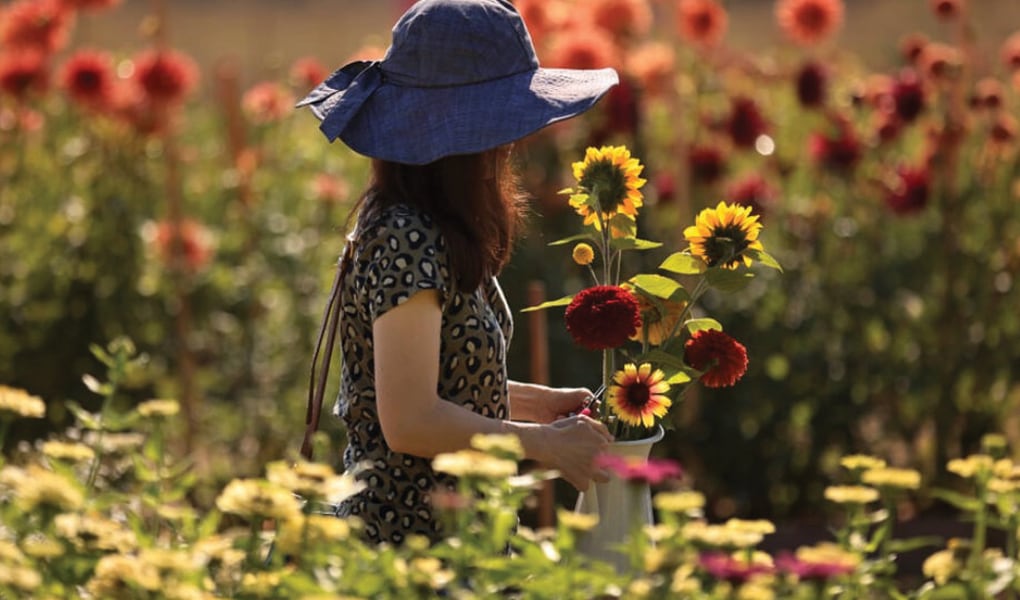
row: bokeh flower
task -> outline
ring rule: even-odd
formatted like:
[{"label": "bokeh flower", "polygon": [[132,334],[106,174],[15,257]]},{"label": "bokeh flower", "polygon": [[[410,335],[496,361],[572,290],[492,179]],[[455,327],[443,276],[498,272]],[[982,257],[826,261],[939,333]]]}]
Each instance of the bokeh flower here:
[{"label": "bokeh flower", "polygon": [[91,447],[78,443],[51,440],[43,443],[41,449],[43,454],[50,458],[60,460],[65,460],[71,462],[84,462],[93,459],[95,455],[94,451]]},{"label": "bokeh flower", "polygon": [[962,571],[963,565],[956,557],[956,553],[951,549],[944,549],[936,552],[926,558],[922,565],[922,573],[927,577],[931,578],[938,585],[944,585],[951,579]]},{"label": "bokeh flower", "polygon": [[141,590],[154,592],[160,589],[162,582],[158,569],[137,555],[112,554],[101,557],[95,566],[93,576],[86,586],[89,592],[97,597],[106,598],[119,597],[124,589]]},{"label": "bokeh flower", "polygon": [[228,483],[216,500],[216,505],[222,512],[234,514],[249,519],[265,518],[288,519],[296,517],[301,511],[298,501],[290,491],[278,485],[255,479],[235,479]]},{"label": "bokeh flower", "polygon": [[952,21],[957,19],[962,15],[964,8],[964,0],[929,0],[929,6],[936,17],[944,21]]},{"label": "bokeh flower", "polygon": [[314,88],[324,81],[329,74],[326,67],[315,57],[307,56],[297,59],[291,66],[289,72],[291,82],[300,90],[310,90]]},{"label": "bokeh flower", "polygon": [[1005,91],[1001,81],[993,77],[984,77],[975,84],[975,91],[972,99],[972,103],[975,107],[987,109],[993,111],[997,110],[1003,106]]},{"label": "bokeh flower", "polygon": [[106,552],[130,552],[138,548],[138,539],[134,532],[123,523],[92,512],[87,512],[83,514],[67,513],[57,515],[54,520],[54,533],[60,538],[67,541],[77,550],[91,552],[97,551]]},{"label": "bokeh flower", "polygon": [[265,81],[256,84],[244,93],[242,100],[242,107],[246,115],[254,122],[260,124],[265,124],[279,121],[292,112],[295,98],[286,88],[277,82]]},{"label": "bokeh flower", "polygon": [[84,49],[78,51],[65,62],[60,72],[59,81],[61,86],[73,100],[86,108],[101,111],[108,109],[111,105],[115,78],[112,58],[108,53],[89,49]]},{"label": "bokeh flower", "polygon": [[703,259],[709,267],[719,267],[735,269],[742,263],[749,267],[752,263],[752,258],[747,254],[747,250],[763,250],[763,244],[757,239],[762,226],[757,215],[753,215],[750,207],[721,202],[714,208],[706,208],[697,215],[695,225],[688,227],[684,230],[684,237],[690,244],[690,251],[692,255]]},{"label": "bokeh flower", "polygon": [[717,0],[679,0],[677,7],[677,29],[684,40],[696,46],[703,47],[713,47],[720,43],[728,28],[728,14]]},{"label": "bokeh flower", "polygon": [[641,324],[639,303],[632,294],[620,286],[604,285],[587,288],[577,294],[566,308],[565,319],[567,330],[577,344],[590,350],[602,350],[620,347],[638,330]]},{"label": "bokeh flower", "polygon": [[730,201],[741,206],[750,208],[752,214],[758,215],[761,220],[773,209],[778,201],[778,190],[762,175],[756,172],[751,172],[727,184],[725,195]]},{"label": "bokeh flower", "polygon": [[42,399],[29,393],[23,389],[15,388],[4,385],[0,385],[0,416],[4,416],[13,415],[17,417],[40,418],[45,417],[46,405]]},{"label": "bokeh flower", "polygon": [[921,474],[916,470],[900,468],[884,467],[869,469],[862,474],[862,482],[879,488],[892,489],[914,490],[919,489],[921,482]]},{"label": "bokeh flower", "polygon": [[926,45],[919,59],[919,67],[925,78],[937,82],[947,82],[952,80],[960,73],[963,63],[963,58],[959,49],[943,43],[932,42]]},{"label": "bokeh flower", "polygon": [[906,123],[911,123],[918,117],[925,108],[926,100],[923,83],[917,72],[912,69],[903,69],[892,84],[891,93],[894,112],[899,119]]},{"label": "bokeh flower", "polygon": [[994,458],[988,455],[980,454],[975,454],[962,458],[953,459],[948,462],[946,467],[948,472],[953,473],[965,479],[973,479],[977,477],[986,477],[992,474],[995,462]]},{"label": "bokeh flower", "polygon": [[731,554],[720,552],[703,553],[699,558],[699,566],[715,579],[740,584],[745,583],[753,577],[759,575],[773,572],[773,565],[768,562],[762,561],[748,560],[745,553]]},{"label": "bokeh flower", "polygon": [[598,524],[599,518],[597,514],[589,514],[561,509],[557,509],[557,522],[568,529],[579,531],[588,531],[594,528]]},{"label": "bokeh flower", "polygon": [[840,461],[840,465],[844,468],[852,472],[857,472],[866,470],[882,468],[886,466],[886,461],[880,458],[869,455],[858,454],[844,456]]},{"label": "bokeh flower", "polygon": [[486,479],[504,479],[517,474],[517,462],[513,460],[498,458],[487,453],[473,449],[466,449],[455,452],[438,454],[432,461],[432,467],[435,471],[449,474],[458,477],[474,477]]},{"label": "bokeh flower", "polygon": [[681,514],[693,513],[701,510],[705,506],[706,500],[705,496],[701,492],[693,491],[670,491],[657,493],[653,499],[653,504],[658,510]]},{"label": "bokeh flower", "polygon": [[863,505],[878,500],[879,496],[878,490],[865,486],[829,486],[824,491],[824,497],[829,500],[837,504],[858,504]]},{"label": "bokeh flower", "polygon": [[698,330],[684,345],[684,359],[687,364],[702,373],[700,380],[706,387],[714,388],[732,386],[743,376],[747,369],[748,359],[745,347],[726,333],[716,330]]},{"label": "bokeh flower", "polygon": [[846,550],[835,544],[829,543],[821,543],[817,545],[798,548],[795,554],[784,554],[776,558],[776,567],[781,571],[792,574],[801,580],[825,580],[853,573],[861,562],[860,556]]},{"label": "bokeh flower", "polygon": [[776,17],[780,27],[789,39],[800,45],[808,46],[816,44],[831,36],[842,24],[844,13],[844,5],[842,0],[778,0],[776,7]]},{"label": "bokeh flower", "polygon": [[637,158],[632,157],[629,150],[622,146],[604,146],[600,148],[588,147],[584,160],[572,163],[573,174],[578,184],[578,189],[572,190],[569,203],[584,219],[584,225],[591,225],[599,232],[604,224],[610,224],[614,216],[622,214],[634,219],[643,203],[642,188],[647,180],[639,178],[644,168]]},{"label": "bokeh flower", "polygon": [[1000,57],[1004,65],[1009,69],[1015,71],[1020,70],[1020,30],[1009,36],[1004,42],[1000,50]]},{"label": "bokeh flower", "polygon": [[726,128],[734,144],[741,148],[753,148],[759,137],[768,132],[768,124],[758,104],[751,98],[744,96],[735,96],[731,102],[731,110],[726,124]]},{"label": "bokeh flower", "polygon": [[347,200],[350,193],[350,187],[346,179],[339,176],[328,173],[319,173],[312,180],[311,184],[313,197],[319,201],[329,204],[337,204]]},{"label": "bokeh flower", "polygon": [[667,394],[671,387],[665,380],[665,373],[660,369],[654,369],[650,363],[635,364],[627,362],[622,370],[617,371],[613,376],[613,384],[608,388],[607,401],[611,411],[618,416],[621,421],[629,425],[642,425],[647,428],[653,427],[657,418],[664,417],[672,403]]},{"label": "bokeh flower", "polygon": [[177,400],[171,399],[152,399],[140,403],[136,408],[137,412],[143,417],[171,417],[177,415],[180,411],[180,404]]},{"label": "bokeh flower", "polygon": [[121,4],[121,0],[59,0],[61,4],[70,9],[95,12],[114,7]]},{"label": "bokeh flower", "polygon": [[560,31],[550,46],[548,60],[544,61],[548,66],[558,68],[585,69],[594,69],[617,66],[618,58],[615,42],[607,33],[597,29],[583,28],[571,28]]},{"label": "bokeh flower", "polygon": [[33,464],[23,468],[9,466],[0,471],[0,488],[11,490],[14,503],[24,513],[30,513],[35,510],[45,508],[58,511],[74,511],[81,507],[85,500],[84,493],[75,482],[62,475]]},{"label": "bokeh flower", "polygon": [[647,0],[592,0],[585,4],[585,10],[589,12],[592,20],[597,26],[611,34],[616,40],[623,41],[641,37],[648,33],[652,23],[652,12]]},{"label": "bokeh flower", "polygon": [[627,55],[626,70],[647,96],[654,97],[661,96],[671,91],[676,76],[675,63],[675,53],[671,45],[661,42],[649,42],[636,48]]},{"label": "bokeh flower", "polygon": [[808,108],[817,108],[825,104],[828,91],[828,85],[829,77],[827,69],[821,64],[815,61],[808,61],[798,70],[795,80],[795,87],[797,99],[801,106]]},{"label": "bokeh flower", "polygon": [[18,0],[5,6],[0,12],[0,45],[10,50],[32,50],[47,55],[62,49],[67,43],[75,15],[57,0]]},{"label": "bokeh flower", "polygon": [[212,256],[212,248],[210,240],[211,234],[203,225],[196,221],[190,219],[186,219],[178,223],[176,227],[169,221],[161,221],[155,225],[151,240],[158,258],[168,267],[172,267],[175,263],[175,253],[179,252],[182,267],[191,272],[195,272],[207,265]]},{"label": "bokeh flower", "polygon": [[665,481],[679,478],[683,472],[680,466],[675,461],[668,459],[659,459],[653,458],[643,459],[612,454],[601,454],[595,458],[595,466],[609,470],[622,480],[631,482],[646,483],[650,485],[658,485]]},{"label": "bokeh flower", "polygon": [[198,81],[199,75],[198,67],[190,57],[176,50],[147,50],[138,55],[134,60],[133,79],[143,92],[146,99],[158,105],[175,105],[183,102],[194,89]]},{"label": "bokeh flower", "polygon": [[47,90],[49,82],[49,69],[45,57],[37,51],[27,51],[15,50],[0,53],[0,93],[9,95],[20,101],[24,101],[33,94],[41,94]]},{"label": "bokeh flower", "polygon": [[727,168],[725,156],[722,150],[718,146],[703,144],[691,148],[688,155],[688,162],[692,180],[700,184],[710,185],[722,178]]},{"label": "bokeh flower", "polygon": [[914,214],[921,211],[927,206],[931,190],[931,178],[929,169],[925,166],[900,166],[895,173],[893,183],[884,196],[885,203],[895,214],[902,215]]}]

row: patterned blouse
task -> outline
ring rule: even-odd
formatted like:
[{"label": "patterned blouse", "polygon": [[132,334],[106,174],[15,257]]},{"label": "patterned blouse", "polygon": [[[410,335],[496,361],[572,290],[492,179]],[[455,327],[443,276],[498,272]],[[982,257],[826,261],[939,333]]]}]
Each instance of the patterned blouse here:
[{"label": "patterned blouse", "polygon": [[441,301],[442,315],[438,392],[439,398],[458,404],[487,417],[503,419],[508,417],[508,378],[506,368],[507,349],[512,333],[512,318],[496,278],[489,278],[471,294],[458,291],[451,278],[448,252],[439,229],[426,213],[403,204],[386,208],[359,232],[350,269],[342,288],[341,344],[343,361],[340,392],[334,411],[346,424],[348,441],[343,457],[346,470],[356,472],[367,488],[338,505],[337,516],[357,516],[365,525],[365,537],[371,541],[400,544],[408,534],[421,534],[433,540],[442,538],[442,528],[431,507],[430,492],[435,489],[454,489],[454,478],[432,471],[430,459],[392,451],[384,440],[376,406],[373,351],[373,321],[420,290],[437,290]]}]

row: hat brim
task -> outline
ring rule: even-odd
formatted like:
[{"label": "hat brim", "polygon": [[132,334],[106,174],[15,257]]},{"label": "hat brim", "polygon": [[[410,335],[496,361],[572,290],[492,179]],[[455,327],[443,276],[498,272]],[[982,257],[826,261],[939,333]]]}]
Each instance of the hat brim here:
[{"label": "hat brim", "polygon": [[[476,84],[445,87],[410,87],[384,82],[361,107],[338,137],[358,153],[371,157],[406,164],[427,164],[445,156],[480,152],[516,141],[550,124],[570,118],[588,110],[613,86],[619,82],[617,73],[611,68],[591,70],[539,68],[534,70]],[[327,116],[312,103],[313,111],[320,120]]]}]

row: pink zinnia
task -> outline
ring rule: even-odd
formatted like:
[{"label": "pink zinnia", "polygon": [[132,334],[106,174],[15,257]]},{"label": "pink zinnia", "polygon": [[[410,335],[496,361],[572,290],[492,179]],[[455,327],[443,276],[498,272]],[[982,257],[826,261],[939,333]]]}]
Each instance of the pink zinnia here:
[{"label": "pink zinnia", "polygon": [[651,458],[644,460],[637,460],[612,454],[601,454],[596,457],[595,463],[596,467],[608,469],[620,478],[627,481],[657,485],[668,480],[681,478],[683,471],[679,464],[672,460]]},{"label": "pink zinnia", "polygon": [[198,271],[208,263],[212,256],[212,249],[208,241],[208,233],[205,227],[198,222],[190,219],[186,219],[178,223],[176,227],[169,221],[163,221],[157,224],[153,241],[153,245],[158,256],[165,265],[170,266],[175,264],[175,251],[179,253],[181,264],[187,271],[192,272]]},{"label": "pink zinnia", "polygon": [[806,561],[788,553],[778,555],[775,561],[776,566],[778,570],[794,575],[801,580],[823,581],[855,572],[855,565],[833,561],[820,562]]},{"label": "pink zinnia", "polygon": [[246,115],[255,123],[265,124],[281,120],[293,110],[294,98],[283,86],[275,82],[269,81],[256,84],[243,95],[242,106]]},{"label": "pink zinnia", "polygon": [[741,584],[746,582],[754,576],[761,574],[770,573],[774,570],[767,565],[741,560],[722,552],[703,553],[699,558],[699,566],[716,579]]}]

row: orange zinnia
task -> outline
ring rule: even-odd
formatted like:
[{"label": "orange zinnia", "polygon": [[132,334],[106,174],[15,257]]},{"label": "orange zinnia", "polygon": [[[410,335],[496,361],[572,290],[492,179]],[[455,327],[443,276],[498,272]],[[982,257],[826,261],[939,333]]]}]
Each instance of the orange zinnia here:
[{"label": "orange zinnia", "polygon": [[776,6],[776,18],[782,30],[794,42],[806,46],[815,44],[825,39],[834,33],[842,24],[844,13],[844,5],[842,0],[779,0]]},{"label": "orange zinnia", "polygon": [[677,9],[677,26],[681,36],[687,41],[695,45],[705,47],[711,47],[716,45],[720,42],[728,27],[728,16],[724,8],[715,0],[680,0]]}]

